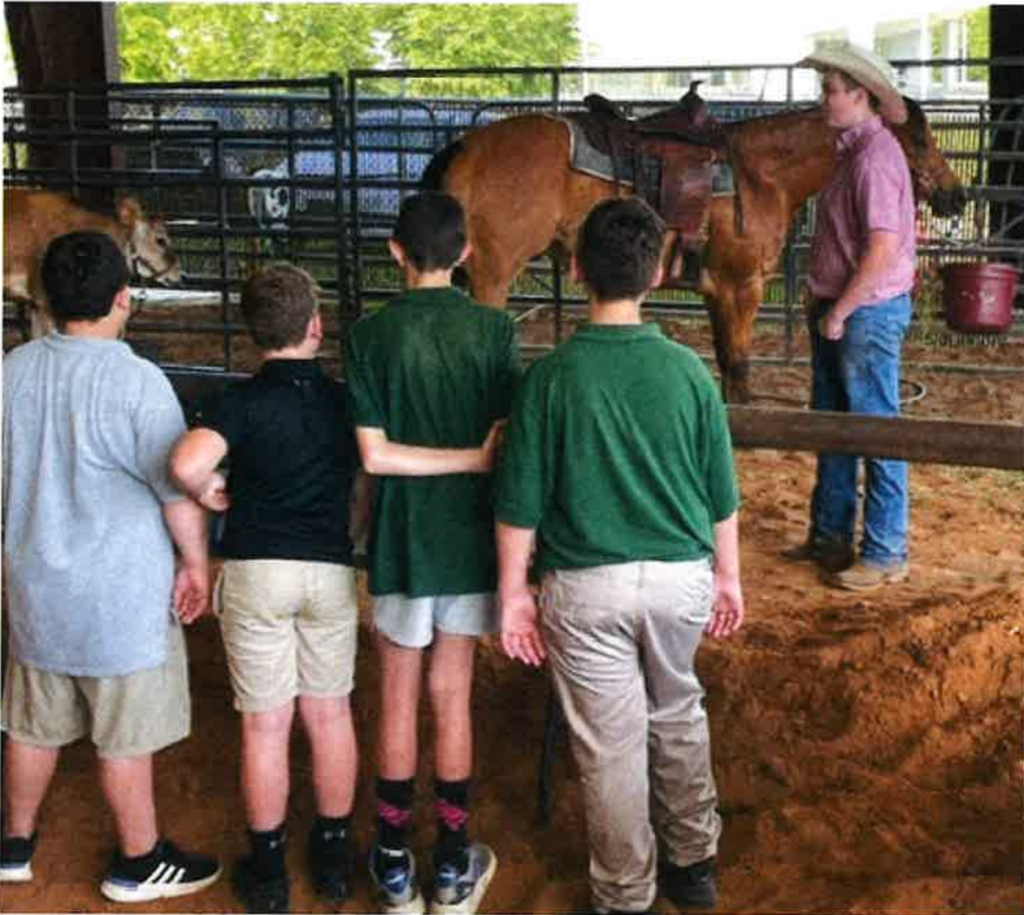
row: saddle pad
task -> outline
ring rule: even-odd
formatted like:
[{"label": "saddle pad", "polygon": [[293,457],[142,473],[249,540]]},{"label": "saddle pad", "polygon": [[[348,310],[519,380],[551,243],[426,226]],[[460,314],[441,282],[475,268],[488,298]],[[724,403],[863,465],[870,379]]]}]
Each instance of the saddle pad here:
[{"label": "saddle pad", "polygon": [[[600,152],[589,142],[581,125],[576,121],[554,115],[547,116],[564,124],[568,128],[570,139],[570,167],[574,170],[603,180],[612,181],[616,180],[611,156]],[[625,161],[620,161],[620,167],[625,173],[618,176],[619,183],[629,188],[633,188],[633,164],[630,157],[624,157]]]}]

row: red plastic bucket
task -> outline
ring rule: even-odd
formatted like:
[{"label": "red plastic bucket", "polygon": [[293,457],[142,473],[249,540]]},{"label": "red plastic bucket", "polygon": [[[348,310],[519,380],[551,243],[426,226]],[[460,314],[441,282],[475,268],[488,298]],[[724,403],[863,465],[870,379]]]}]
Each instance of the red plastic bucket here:
[{"label": "red plastic bucket", "polygon": [[1013,306],[1020,274],[1017,268],[1003,263],[956,263],[943,266],[941,272],[943,279],[943,299],[946,322],[951,329],[967,333],[1004,333],[1010,328],[1013,317]]}]

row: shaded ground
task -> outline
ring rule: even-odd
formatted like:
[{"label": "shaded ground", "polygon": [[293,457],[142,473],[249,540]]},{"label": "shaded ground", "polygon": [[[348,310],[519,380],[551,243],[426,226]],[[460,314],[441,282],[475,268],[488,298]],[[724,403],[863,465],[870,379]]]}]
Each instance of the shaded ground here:
[{"label": "shaded ground", "polygon": [[[738,455],[743,494],[742,547],[749,622],[735,639],[704,645],[697,662],[708,693],[715,768],[725,826],[720,853],[721,910],[731,912],[1018,913],[1024,910],[1022,697],[1024,693],[1024,474],[922,465],[912,468],[912,580],[873,595],[847,595],[824,588],[809,566],[781,564],[776,553],[802,537],[813,474],[812,455],[767,451]],[[490,643],[481,649],[476,703],[479,764],[472,829],[495,847],[501,864],[483,911],[584,912],[588,903],[583,819],[573,767],[563,744],[555,766],[552,817],[546,829],[535,824],[536,773],[548,691],[545,674],[511,665]],[[159,805],[166,832],[177,841],[217,852],[229,863],[246,848],[237,767],[239,740],[216,623],[207,618],[190,631],[195,720],[193,737],[158,758]],[[34,884],[0,888],[3,911],[126,911],[103,900],[97,889],[114,837],[93,773],[91,750],[79,744],[65,754],[44,813]],[[914,414],[1020,422],[1024,419],[1024,379],[920,373],[929,395],[910,409]],[[355,703],[363,760],[355,819],[359,845],[368,848],[373,821],[372,781],[376,710],[376,658],[371,632],[363,626]],[[295,741],[291,838],[294,911],[330,911],[311,896],[304,870],[304,838],[313,816],[307,747],[300,735]],[[806,370],[799,367],[758,367],[754,385],[761,392],[806,400]],[[240,911],[224,880],[205,893],[176,902],[139,906],[141,911]],[[422,763],[418,848],[427,849],[431,836],[428,756]],[[345,912],[373,910],[362,874]],[[1021,350],[1008,345],[993,362],[1021,365]],[[982,357],[993,348],[981,346],[969,358]]]}]

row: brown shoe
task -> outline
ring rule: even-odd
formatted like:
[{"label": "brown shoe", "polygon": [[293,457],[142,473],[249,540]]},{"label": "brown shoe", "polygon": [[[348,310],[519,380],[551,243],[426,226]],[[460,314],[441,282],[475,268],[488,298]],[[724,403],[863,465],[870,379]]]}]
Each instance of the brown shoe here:
[{"label": "brown shoe", "polygon": [[838,573],[853,565],[855,557],[852,545],[844,542],[831,540],[821,541],[809,538],[799,545],[782,551],[781,557],[790,561],[807,561],[816,563],[822,570],[828,573]]},{"label": "brown shoe", "polygon": [[867,565],[862,560],[851,567],[830,576],[829,583],[836,587],[854,591],[864,591],[873,590],[887,584],[905,581],[909,578],[909,563],[905,562],[884,566]]}]

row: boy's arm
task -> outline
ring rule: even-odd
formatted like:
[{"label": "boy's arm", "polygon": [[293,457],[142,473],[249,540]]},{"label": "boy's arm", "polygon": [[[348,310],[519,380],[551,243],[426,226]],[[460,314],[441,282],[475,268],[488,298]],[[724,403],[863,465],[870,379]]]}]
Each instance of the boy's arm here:
[{"label": "boy's arm", "polygon": [[374,478],[364,470],[360,469],[356,472],[350,504],[349,536],[357,553],[365,553],[371,520],[374,485]]},{"label": "boy's arm", "polygon": [[207,543],[207,515],[203,508],[189,499],[181,499],[163,505],[163,515],[173,541],[180,553],[173,591],[173,606],[184,624],[190,624],[203,615],[208,605],[209,581],[209,565]]},{"label": "boy's arm", "polygon": [[180,438],[172,450],[169,463],[171,476],[177,486],[204,507],[214,511],[225,511],[229,505],[224,476],[215,470],[228,451],[228,443],[220,433],[208,428],[198,428],[187,433]]},{"label": "boy's arm", "polygon": [[734,512],[728,517],[714,525],[716,546],[714,578],[715,590],[715,601],[712,619],[707,631],[713,637],[726,637],[739,630],[744,618],[744,602],[741,585],[738,534],[738,512]]},{"label": "boy's arm", "polygon": [[357,426],[356,435],[364,470],[373,475],[423,476],[469,473],[487,473],[491,470],[505,421],[501,420],[493,425],[484,443],[477,448],[457,449],[445,449],[406,445],[390,441],[382,427]]},{"label": "boy's arm", "polygon": [[506,654],[511,658],[520,660],[529,665],[538,666],[543,663],[546,653],[538,622],[538,610],[535,593],[528,584],[528,570],[535,533],[534,529],[517,527],[497,521],[496,528],[499,568],[499,597],[501,612],[501,641]]}]

